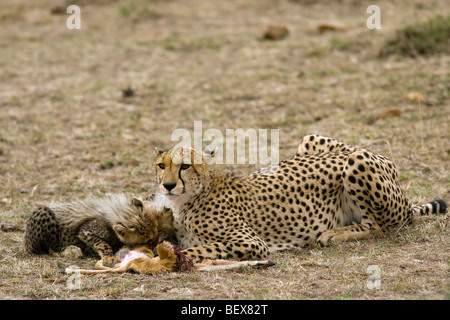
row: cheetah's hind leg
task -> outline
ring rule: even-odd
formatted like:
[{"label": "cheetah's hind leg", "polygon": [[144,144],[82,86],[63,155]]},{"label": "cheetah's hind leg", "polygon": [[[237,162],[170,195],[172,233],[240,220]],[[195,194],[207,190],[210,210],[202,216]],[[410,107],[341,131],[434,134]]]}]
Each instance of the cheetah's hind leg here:
[{"label": "cheetah's hind leg", "polygon": [[49,207],[43,206],[33,211],[27,223],[24,239],[24,245],[28,253],[35,254],[48,254],[51,252],[61,252],[63,249],[60,239],[60,229],[54,213]]},{"label": "cheetah's hind leg", "polygon": [[343,186],[342,209],[340,220],[351,217],[344,225],[335,227],[322,233],[317,240],[319,244],[326,245],[328,241],[340,242],[367,238],[372,234],[377,235],[388,230],[391,226],[411,222],[411,211],[408,202],[397,181],[398,175],[394,164],[387,158],[362,149],[350,154],[342,175]]},{"label": "cheetah's hind leg", "polygon": [[318,154],[319,153],[324,153],[340,151],[343,152],[350,152],[355,151],[355,148],[351,146],[331,138],[317,135],[308,135],[303,138],[298,147],[297,151],[297,155],[301,156]]},{"label": "cheetah's hind leg", "polygon": [[327,245],[329,241],[337,242],[341,242],[362,239],[368,238],[371,234],[382,234],[381,229],[375,224],[368,224],[357,224],[349,226],[334,228],[326,231],[319,236],[317,240],[317,243],[323,246]]}]

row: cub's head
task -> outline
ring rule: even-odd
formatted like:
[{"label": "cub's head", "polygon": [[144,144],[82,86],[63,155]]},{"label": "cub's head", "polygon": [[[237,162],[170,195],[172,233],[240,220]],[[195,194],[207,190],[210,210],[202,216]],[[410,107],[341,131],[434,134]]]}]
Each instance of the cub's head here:
[{"label": "cub's head", "polygon": [[133,247],[135,246],[148,244],[158,239],[159,235],[158,226],[157,211],[150,201],[145,201],[139,198],[133,197],[132,200],[133,211],[129,216],[126,222],[120,222],[113,225],[113,229],[121,242],[125,245]]},{"label": "cub's head", "polygon": [[215,156],[215,151],[209,152],[200,152],[188,147],[176,147],[166,151],[160,151],[155,147],[156,158],[154,163],[155,173],[161,194],[165,195],[171,202],[184,202],[201,191],[206,181],[210,176],[210,170],[209,166],[205,161]]}]

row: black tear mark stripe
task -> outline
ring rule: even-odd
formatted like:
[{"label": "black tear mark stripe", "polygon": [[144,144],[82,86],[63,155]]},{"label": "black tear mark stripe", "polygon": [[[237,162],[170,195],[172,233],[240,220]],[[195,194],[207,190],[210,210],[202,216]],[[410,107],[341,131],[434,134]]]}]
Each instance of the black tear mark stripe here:
[{"label": "black tear mark stripe", "polygon": [[181,167],[182,166],[180,166],[178,174],[180,180],[181,180],[183,187],[183,193],[185,190],[185,185],[184,181],[181,176],[181,170],[182,172]]}]

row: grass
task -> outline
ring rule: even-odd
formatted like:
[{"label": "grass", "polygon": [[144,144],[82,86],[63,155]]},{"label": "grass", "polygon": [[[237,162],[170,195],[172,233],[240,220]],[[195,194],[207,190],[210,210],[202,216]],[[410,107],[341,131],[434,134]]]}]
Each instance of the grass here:
[{"label": "grass", "polygon": [[441,15],[436,15],[423,22],[407,26],[397,31],[395,38],[387,42],[385,47],[379,52],[383,56],[390,54],[396,54],[414,57],[422,55],[428,55],[440,53],[448,53],[450,49],[450,15],[445,16]]},{"label": "grass", "polygon": [[[0,224],[9,223],[24,229],[32,209],[39,203],[62,201],[114,192],[142,195],[156,188],[152,165],[154,147],[167,148],[173,145],[171,134],[177,128],[193,129],[193,121],[202,120],[203,130],[217,127],[224,135],[226,129],[280,129],[280,158],[292,156],[304,134],[317,133],[382,153],[394,159],[400,173],[400,183],[413,204],[437,198],[449,199],[449,78],[446,70],[450,57],[444,52],[411,58],[402,54],[377,57],[396,30],[407,30],[414,20],[418,29],[429,29],[420,23],[436,16],[449,17],[447,1],[436,1],[422,6],[381,1],[382,30],[368,30],[365,26],[366,4],[360,2],[240,0],[213,2],[204,0],[168,1],[79,1],[82,15],[82,30],[66,29],[67,14],[52,15],[48,12],[55,3],[44,0],[7,0],[0,3],[0,168]],[[69,291],[66,277],[58,272],[71,264],[90,269],[95,260],[29,255],[22,248],[22,231],[0,232],[0,299],[387,299],[444,299],[449,297],[449,215],[438,217],[423,217],[382,238],[277,253],[271,257],[278,265],[266,270],[250,269],[230,272],[169,274],[149,277],[135,274],[82,276],[80,289]],[[286,23],[291,31],[289,37],[279,41],[261,41],[266,22]],[[347,32],[318,32],[315,25],[322,20],[339,21],[348,26]],[[372,265],[380,266],[381,289],[367,289],[367,268]],[[216,169],[246,175],[256,167],[248,165],[218,165]],[[377,119],[379,112],[394,107],[401,110],[401,117]],[[410,92],[419,92],[425,97],[420,105],[403,97]],[[122,93],[131,87],[134,93],[127,97]]]}]

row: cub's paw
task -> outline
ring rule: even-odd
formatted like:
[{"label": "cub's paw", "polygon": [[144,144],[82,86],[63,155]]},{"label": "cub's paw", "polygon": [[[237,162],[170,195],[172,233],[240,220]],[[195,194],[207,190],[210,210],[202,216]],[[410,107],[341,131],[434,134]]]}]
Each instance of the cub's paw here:
[{"label": "cub's paw", "polygon": [[83,255],[82,251],[79,247],[72,245],[71,245],[67,247],[61,252],[54,252],[54,251],[50,249],[50,254],[53,256],[69,258],[77,259],[82,257]]},{"label": "cub's paw", "polygon": [[103,264],[104,266],[111,267],[115,266],[119,261],[117,257],[115,256],[103,256],[102,258]]}]

